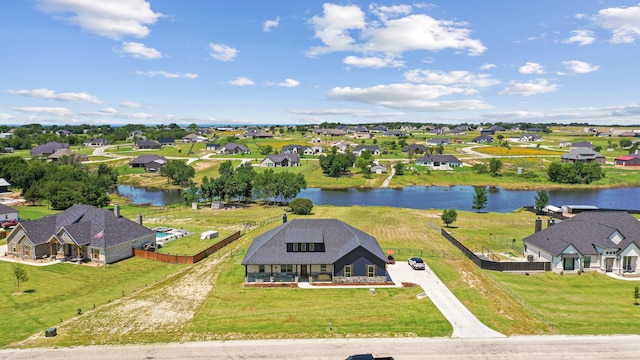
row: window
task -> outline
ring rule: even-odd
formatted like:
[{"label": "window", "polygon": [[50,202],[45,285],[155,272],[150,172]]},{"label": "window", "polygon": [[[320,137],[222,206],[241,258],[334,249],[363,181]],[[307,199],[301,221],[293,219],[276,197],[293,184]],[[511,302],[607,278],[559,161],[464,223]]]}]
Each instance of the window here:
[{"label": "window", "polygon": [[305,252],[307,248],[306,243],[301,243],[301,251]]},{"label": "window", "polygon": [[583,260],[583,267],[586,268],[590,268],[591,258],[590,256],[585,256]]},{"label": "window", "polygon": [[314,243],[309,243],[309,251],[313,252],[314,250]]},{"label": "window", "polygon": [[290,273],[293,272],[293,266],[290,264],[285,264],[281,265],[281,272],[286,272]]},{"label": "window", "polygon": [[376,266],[374,265],[367,265],[367,276],[370,277],[375,277],[376,271]]},{"label": "window", "polygon": [[100,255],[100,250],[95,248],[94,247],[91,251],[91,258],[94,259],[99,259]]},{"label": "window", "polygon": [[265,265],[259,265],[259,273],[264,273],[265,271]]},{"label": "window", "polygon": [[344,276],[347,277],[351,277],[352,273],[352,265],[346,265],[344,268]]},{"label": "window", "polygon": [[321,264],[320,267],[320,271],[322,272],[326,272],[327,270],[327,265],[325,264]]},{"label": "window", "polygon": [[294,243],[293,246],[293,251],[298,251],[298,243]]}]

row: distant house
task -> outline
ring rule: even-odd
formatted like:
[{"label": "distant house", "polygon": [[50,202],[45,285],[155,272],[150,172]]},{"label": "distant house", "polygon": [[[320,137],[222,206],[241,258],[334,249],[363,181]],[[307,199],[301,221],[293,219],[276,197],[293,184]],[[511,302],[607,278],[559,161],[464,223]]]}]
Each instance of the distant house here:
[{"label": "distant house", "polygon": [[494,133],[498,131],[502,132],[506,131],[506,127],[505,129],[503,126],[495,125],[491,127],[490,130],[494,131]]},{"label": "distant house", "polygon": [[640,166],[640,153],[636,152],[628,155],[620,156],[615,159],[615,165],[622,166]]},{"label": "distant house", "polygon": [[354,148],[353,153],[357,156],[361,156],[362,152],[367,151],[369,151],[372,155],[376,155],[376,156],[381,154],[381,151],[378,145],[358,145]]},{"label": "distant house", "polygon": [[52,154],[47,157],[50,160],[54,162],[59,161],[61,158],[66,157],[73,157],[75,161],[80,162],[84,161],[88,161],[88,156],[89,155],[76,153],[71,150],[67,148],[63,148],[58,150]]},{"label": "distant house", "polygon": [[160,138],[159,137],[158,142],[161,146],[175,146],[175,139],[173,138]]},{"label": "distant house", "polygon": [[235,143],[227,143],[227,144],[221,147],[218,151],[219,153],[224,154],[249,154],[250,152],[249,148],[244,145]]},{"label": "distant house", "polygon": [[388,130],[384,132],[384,136],[393,137],[401,137],[406,135],[407,134],[403,131],[399,130]]},{"label": "distant house", "polygon": [[406,153],[412,152],[417,154],[421,154],[426,152],[428,150],[427,146],[420,144],[410,144],[403,148],[401,152]]},{"label": "distant house", "polygon": [[587,211],[557,223],[552,223],[546,229],[542,230],[541,220],[537,219],[536,232],[524,239],[525,254],[533,261],[543,261],[550,262],[553,271],[599,270],[605,272],[618,272],[637,273],[640,253],[640,222],[626,212],[618,211]]},{"label": "distant house", "polygon": [[273,136],[272,134],[265,131],[257,130],[258,129],[253,129],[244,132],[243,137],[248,138],[272,138]]},{"label": "distant house", "polygon": [[389,130],[387,126],[382,125],[378,125],[374,127],[370,130],[370,132],[379,133],[383,133]]},{"label": "distant house", "polygon": [[341,221],[334,219],[297,219],[287,222],[285,214],[283,224],[255,238],[249,248],[242,262],[245,267],[245,283],[314,281],[340,284],[359,283],[389,283],[391,279],[386,269],[387,259],[380,246],[375,238]]},{"label": "distant house", "polygon": [[132,130],[127,138],[127,140],[146,140],[147,138],[144,134],[142,130]]},{"label": "distant house", "polygon": [[446,138],[431,138],[433,139],[428,139],[426,140],[426,144],[432,146],[448,145],[450,144],[450,140]]},{"label": "distant house", "polygon": [[596,147],[589,141],[579,141],[581,142],[570,143],[569,147],[570,146],[572,148],[584,148],[593,149]]},{"label": "distant house", "polygon": [[63,149],[68,149],[70,144],[64,143],[54,142],[50,142],[45,144],[38,146],[30,151],[32,157],[44,156],[48,156],[54,153],[58,150]]},{"label": "distant house", "polygon": [[282,147],[281,152],[281,153],[286,154],[302,154],[309,149],[311,149],[307,146],[305,145],[286,145]]},{"label": "distant house", "polygon": [[379,164],[376,164],[372,165],[370,169],[372,174],[386,174],[388,171],[387,166],[383,165],[378,163]]},{"label": "distant house", "polygon": [[213,143],[209,143],[207,144],[206,145],[206,150],[209,151],[218,151],[222,145]]},{"label": "distant house", "polygon": [[469,129],[467,126],[458,126],[456,127],[450,131],[450,134],[455,135],[462,135],[466,133]]},{"label": "distant house", "polygon": [[74,134],[70,131],[64,129],[60,129],[55,132],[55,134],[59,136],[64,137],[69,136]]},{"label": "distant house", "polygon": [[3,150],[4,153],[14,153],[14,148],[12,147],[5,147]]},{"label": "distant house", "polygon": [[595,151],[588,148],[572,148],[569,152],[561,155],[561,161],[566,163],[587,162],[592,162],[605,163],[605,157],[601,154]]},{"label": "distant house", "polygon": [[267,155],[267,157],[260,162],[260,167],[285,167],[300,166],[300,158],[298,154],[290,153],[285,154],[275,154]]},{"label": "distant house", "polygon": [[539,142],[543,141],[543,138],[536,134],[526,133],[516,139],[518,140],[516,141],[523,142]]},{"label": "distant house", "polygon": [[313,132],[316,134],[334,137],[335,136],[342,136],[346,135],[346,131],[339,129],[324,129],[318,128],[320,129],[313,129]]},{"label": "distant house", "polygon": [[480,135],[484,135],[486,136],[493,135],[495,134],[495,130],[489,129],[481,129],[480,131]]},{"label": "distant house", "polygon": [[563,148],[566,147],[571,147],[572,145],[572,143],[568,141],[564,141],[559,143],[559,147]]},{"label": "distant house", "polygon": [[323,151],[322,147],[318,146],[314,146],[312,147],[308,147],[308,148],[304,150],[304,155],[314,155],[321,154]]},{"label": "distant house", "polygon": [[108,145],[108,140],[104,138],[93,138],[95,139],[85,140],[87,141],[83,142],[83,146],[93,147],[100,146]]},{"label": "distant house", "polygon": [[161,169],[168,161],[165,157],[153,154],[144,154],[146,155],[141,155],[135,158],[129,162],[130,168],[144,168],[146,172],[159,172]]},{"label": "distant house", "polygon": [[160,149],[161,147],[162,146],[158,143],[154,141],[148,140],[137,140],[135,144],[135,148],[139,150],[148,149]]},{"label": "distant house", "polygon": [[456,167],[461,167],[462,163],[459,159],[452,155],[430,155],[416,159],[416,165],[427,166],[432,169],[439,170],[444,170]]},{"label": "distant house", "polygon": [[478,144],[487,143],[493,143],[494,141],[493,137],[486,135],[481,135],[471,140],[472,143],[480,143]]},{"label": "distant house", "polygon": [[444,129],[440,128],[433,128],[428,131],[428,133],[431,135],[444,135],[445,133]]},{"label": "distant house", "polygon": [[0,178],[0,193],[6,193],[10,192],[8,188],[12,185],[11,184],[3,178]]},{"label": "distant house", "polygon": [[[2,204],[0,204],[0,221],[19,220],[19,211],[16,209],[6,205]],[[4,181],[4,179],[0,179],[0,182]],[[7,192],[5,191],[1,191],[0,189],[0,192]]]},{"label": "distant house", "polygon": [[207,137],[197,134],[193,133],[187,135],[183,138],[183,142],[186,143],[203,143],[208,141],[209,140]]},{"label": "distant house", "polygon": [[136,222],[120,216],[118,206],[112,211],[87,205],[74,205],[61,213],[47,216],[37,220],[20,222],[12,231],[7,238],[8,255],[31,260],[46,258],[54,258],[64,261],[79,262],[92,261],[102,263],[112,263],[133,256],[133,248],[139,248],[148,243],[155,245],[156,241],[156,232],[141,225],[142,217]]}]

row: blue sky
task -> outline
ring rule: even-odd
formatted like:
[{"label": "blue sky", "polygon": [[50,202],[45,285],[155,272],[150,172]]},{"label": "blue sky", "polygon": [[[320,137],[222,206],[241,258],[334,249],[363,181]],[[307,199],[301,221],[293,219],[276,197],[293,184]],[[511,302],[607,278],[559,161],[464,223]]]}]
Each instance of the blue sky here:
[{"label": "blue sky", "polygon": [[451,123],[510,122],[585,122],[595,124],[640,124],[639,79],[640,1],[515,0],[406,2],[366,1],[330,2],[290,0],[247,0],[221,1],[199,0],[0,0],[0,124],[164,124],[304,124],[324,122],[367,123],[394,121]]}]

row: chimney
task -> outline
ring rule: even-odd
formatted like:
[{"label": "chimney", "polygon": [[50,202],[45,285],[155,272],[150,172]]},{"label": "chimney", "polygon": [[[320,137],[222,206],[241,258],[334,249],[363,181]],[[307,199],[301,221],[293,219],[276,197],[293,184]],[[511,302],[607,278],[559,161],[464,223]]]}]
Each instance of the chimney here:
[{"label": "chimney", "polygon": [[117,204],[114,204],[114,214],[116,218],[119,218],[120,216],[120,208],[119,204],[115,203]]},{"label": "chimney", "polygon": [[141,225],[142,227],[143,223],[143,217],[141,213],[138,213],[138,221],[139,225]]},{"label": "chimney", "polygon": [[287,223],[287,214],[285,214],[287,213],[283,214],[282,218],[283,220],[283,224],[286,223]]},{"label": "chimney", "polygon": [[540,232],[542,229],[542,219],[539,217],[537,217],[535,221],[535,233]]}]

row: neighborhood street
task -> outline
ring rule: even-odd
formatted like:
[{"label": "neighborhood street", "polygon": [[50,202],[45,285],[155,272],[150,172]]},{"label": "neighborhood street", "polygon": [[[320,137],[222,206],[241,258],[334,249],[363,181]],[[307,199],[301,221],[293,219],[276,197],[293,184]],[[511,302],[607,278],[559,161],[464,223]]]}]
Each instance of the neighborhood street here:
[{"label": "neighborhood street", "polygon": [[440,338],[374,338],[252,340],[220,341],[141,345],[98,346],[48,349],[14,349],[0,350],[0,359],[23,360],[97,360],[118,359],[123,360],[204,359],[247,359],[280,360],[285,359],[308,360],[341,360],[352,354],[371,353],[377,356],[393,356],[395,360],[438,359],[457,359],[526,360],[551,357],[559,359],[578,357],[582,360],[591,360],[614,359],[618,360],[637,359],[640,352],[640,335],[618,335],[616,336],[530,336],[495,338],[458,339]]}]

